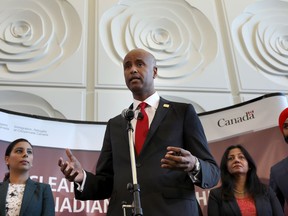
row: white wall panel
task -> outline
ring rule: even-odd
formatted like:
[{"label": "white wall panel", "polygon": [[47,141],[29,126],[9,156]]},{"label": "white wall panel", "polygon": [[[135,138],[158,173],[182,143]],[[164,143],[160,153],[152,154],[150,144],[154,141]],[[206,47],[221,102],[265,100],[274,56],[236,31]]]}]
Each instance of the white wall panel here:
[{"label": "white wall panel", "polygon": [[[97,90],[95,93],[95,114],[96,112],[95,120],[102,121],[107,121],[111,118],[121,113],[125,109],[129,107],[133,102],[132,95],[129,90],[120,90],[116,91],[110,90]],[[229,105],[233,105],[233,101],[230,94],[216,93],[188,93],[184,92],[164,91],[158,91],[159,95],[169,100],[181,102],[192,103],[197,113],[208,111],[225,107]]]},{"label": "white wall panel", "polygon": [[128,90],[120,90],[116,91],[110,90],[97,90],[95,93],[95,120],[100,121],[107,121],[111,118],[119,114],[130,105],[133,101],[132,95],[130,91]]},{"label": "white wall panel", "polygon": [[233,99],[231,95],[232,94],[218,93],[213,93],[199,92],[195,93],[191,92],[185,92],[165,91],[166,92],[161,91],[158,93],[165,98],[169,100],[181,102],[192,103],[197,113],[205,112],[213,110],[222,108],[228,106],[233,105]]},{"label": "white wall panel", "polygon": [[[240,95],[242,102],[243,102],[254,99],[258,97],[260,97],[264,95],[262,94],[240,94]],[[287,100],[288,102],[288,95],[286,95]]]},{"label": "white wall panel", "polygon": [[95,82],[95,87],[125,87],[125,83],[123,77],[122,61],[127,52],[134,48],[142,48],[148,50],[156,57],[158,66],[158,79],[154,81],[156,86],[163,89],[174,89],[201,90],[208,91],[214,89],[221,91],[229,91],[230,87],[228,75],[219,27],[215,4],[212,0],[193,1],[177,0],[129,0],[121,1],[114,0],[110,1],[99,1],[96,6],[99,22],[97,32],[97,42],[95,49],[97,53],[97,63]]},{"label": "white wall panel", "polygon": [[67,0],[63,1],[55,0],[36,0],[32,1],[10,0],[1,0],[0,25],[1,23],[0,32],[1,36],[0,47],[0,83],[6,83],[15,84],[19,83],[29,85],[36,83],[39,85],[68,85],[85,86],[86,68],[86,51],[87,10],[87,0],[78,1],[74,0]]},{"label": "white wall panel", "polygon": [[[155,81],[155,86],[160,94],[170,99],[191,102],[199,112],[221,108],[272,92],[283,92],[288,95],[288,71],[287,18],[288,14],[287,9],[288,0],[244,0],[240,1],[230,0],[100,0],[93,1],[84,0],[0,0],[1,5],[0,20],[0,90],[1,103],[12,109],[20,108],[15,101],[8,100],[2,90],[15,90],[31,94],[27,99],[44,100],[55,110],[69,119],[105,121],[118,114],[132,102],[132,96],[125,85],[123,74],[122,60],[128,50],[137,47],[145,48],[158,58],[159,75]],[[25,106],[25,111],[37,114],[43,107],[38,110],[36,106]],[[49,116],[49,111],[43,114]]]},{"label": "white wall panel", "polygon": [[239,80],[239,86],[240,92],[270,92],[279,91],[288,92],[288,42],[287,38],[288,0],[266,0],[262,1],[250,0],[237,1],[231,0],[223,0],[226,16],[229,23],[229,31],[231,35],[235,57],[235,64],[237,69],[236,73]]},{"label": "white wall panel", "polygon": [[57,118],[77,120],[85,120],[86,103],[85,96],[85,91],[78,89],[66,89],[30,87],[3,87],[3,85],[0,89],[0,108],[25,113],[39,115],[48,117]]}]

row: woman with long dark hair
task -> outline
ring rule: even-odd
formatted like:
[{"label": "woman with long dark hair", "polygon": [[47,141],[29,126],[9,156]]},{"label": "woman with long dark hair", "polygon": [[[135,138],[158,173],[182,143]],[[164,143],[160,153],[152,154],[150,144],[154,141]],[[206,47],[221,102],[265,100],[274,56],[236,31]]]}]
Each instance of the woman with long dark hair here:
[{"label": "woman with long dark hair", "polygon": [[220,164],[221,176],[221,186],[210,191],[208,202],[208,216],[249,216],[283,216],[284,214],[278,199],[270,187],[261,182],[257,174],[257,169],[254,160],[245,148],[241,145],[233,145],[228,147],[225,151]]}]

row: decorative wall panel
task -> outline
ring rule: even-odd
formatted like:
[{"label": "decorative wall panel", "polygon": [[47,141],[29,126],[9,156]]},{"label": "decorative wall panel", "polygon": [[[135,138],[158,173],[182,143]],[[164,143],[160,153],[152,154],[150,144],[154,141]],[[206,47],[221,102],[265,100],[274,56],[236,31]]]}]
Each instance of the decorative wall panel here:
[{"label": "decorative wall panel", "polygon": [[156,86],[160,88],[196,90],[197,89],[207,90],[216,89],[219,91],[229,91],[229,80],[223,50],[214,1],[210,0],[194,1],[176,0],[121,0],[117,1],[99,1],[96,9],[99,15],[99,21],[97,37],[99,41],[96,48],[98,55],[96,73],[97,74],[95,83],[96,87],[107,86],[124,86],[125,84],[123,77],[122,61],[126,53],[133,48],[142,48],[151,52],[157,60],[158,66],[158,77],[155,81]]},{"label": "decorative wall panel", "polygon": [[230,28],[231,35],[237,68],[237,74],[239,81],[240,92],[264,92],[279,91],[288,92],[288,30],[287,26],[288,14],[288,1],[282,0],[266,0],[262,1],[248,0],[242,1],[224,0],[225,9]]},{"label": "decorative wall panel", "polygon": [[0,23],[0,83],[20,83],[25,85],[37,82],[37,85],[72,85],[81,86],[85,85],[86,66],[85,62],[86,50],[86,46],[87,6],[85,0],[80,1],[74,0],[24,0],[1,0]]},{"label": "decorative wall panel", "polygon": [[[80,0],[0,0],[0,106],[18,110],[47,116],[71,119],[105,121],[118,114],[132,102],[132,97],[124,82],[122,61],[126,53],[131,49],[138,47],[145,49],[154,54],[157,60],[159,76],[155,80],[155,87],[164,98],[192,103],[198,112],[209,111],[231,105],[272,92],[283,92],[288,95],[288,45],[287,32],[288,0],[107,0],[98,0],[94,1]],[[19,106],[15,101],[20,100],[22,96],[31,104]],[[45,101],[39,108],[30,101]],[[14,100],[7,96],[6,90],[14,92]],[[50,105],[54,111],[49,110]]]},{"label": "decorative wall panel", "polygon": [[55,118],[67,119],[76,120],[85,120],[86,109],[85,102],[85,93],[83,90],[71,89],[57,89],[24,87],[16,87],[12,88],[6,87],[2,87],[0,91],[0,108],[18,112],[37,115]]},{"label": "decorative wall panel", "polygon": [[[241,99],[243,102],[254,99],[255,98],[263,96],[263,94],[240,94]],[[286,96],[287,100],[288,102],[288,96]]]},{"label": "decorative wall panel", "polygon": [[[192,103],[197,113],[199,113],[221,108],[228,106],[233,105],[233,101],[230,94],[218,93],[190,93],[170,91],[158,91],[159,95],[169,100],[188,103]],[[99,121],[107,121],[111,118],[121,113],[125,109],[129,107],[129,105],[133,103],[133,100],[131,92],[127,90],[120,90],[116,91],[110,90],[97,90],[95,93],[95,111],[96,115],[95,118]],[[107,98],[111,98],[111,100],[107,100]],[[106,106],[100,106],[104,104]]]}]

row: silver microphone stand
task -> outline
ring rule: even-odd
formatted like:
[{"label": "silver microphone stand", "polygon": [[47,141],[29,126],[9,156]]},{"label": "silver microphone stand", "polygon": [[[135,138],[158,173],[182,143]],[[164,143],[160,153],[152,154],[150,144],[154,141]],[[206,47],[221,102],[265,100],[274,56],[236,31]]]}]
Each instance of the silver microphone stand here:
[{"label": "silver microphone stand", "polygon": [[133,128],[131,122],[131,121],[134,117],[134,111],[132,110],[127,110],[125,113],[125,118],[128,122],[127,123],[127,127],[129,142],[129,147],[131,164],[132,176],[133,184],[129,183],[127,184],[127,188],[132,194],[133,192],[133,200],[132,204],[128,205],[124,202],[123,203],[122,207],[124,215],[125,216],[126,216],[126,210],[127,208],[132,209],[132,215],[135,216],[143,216],[143,212],[141,207],[140,194],[140,185],[138,184],[135,157],[134,145],[133,140]]}]

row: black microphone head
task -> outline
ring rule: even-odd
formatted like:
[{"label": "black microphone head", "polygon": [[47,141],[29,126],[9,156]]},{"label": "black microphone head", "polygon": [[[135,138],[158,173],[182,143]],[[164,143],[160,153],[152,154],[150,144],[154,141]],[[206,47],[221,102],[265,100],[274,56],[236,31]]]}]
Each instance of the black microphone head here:
[{"label": "black microphone head", "polygon": [[134,111],[131,109],[124,109],[121,114],[122,116],[123,117],[127,120],[129,121],[133,119],[134,117]]},{"label": "black microphone head", "polygon": [[137,118],[137,120],[142,120],[144,117],[144,115],[140,112],[139,111]]}]

